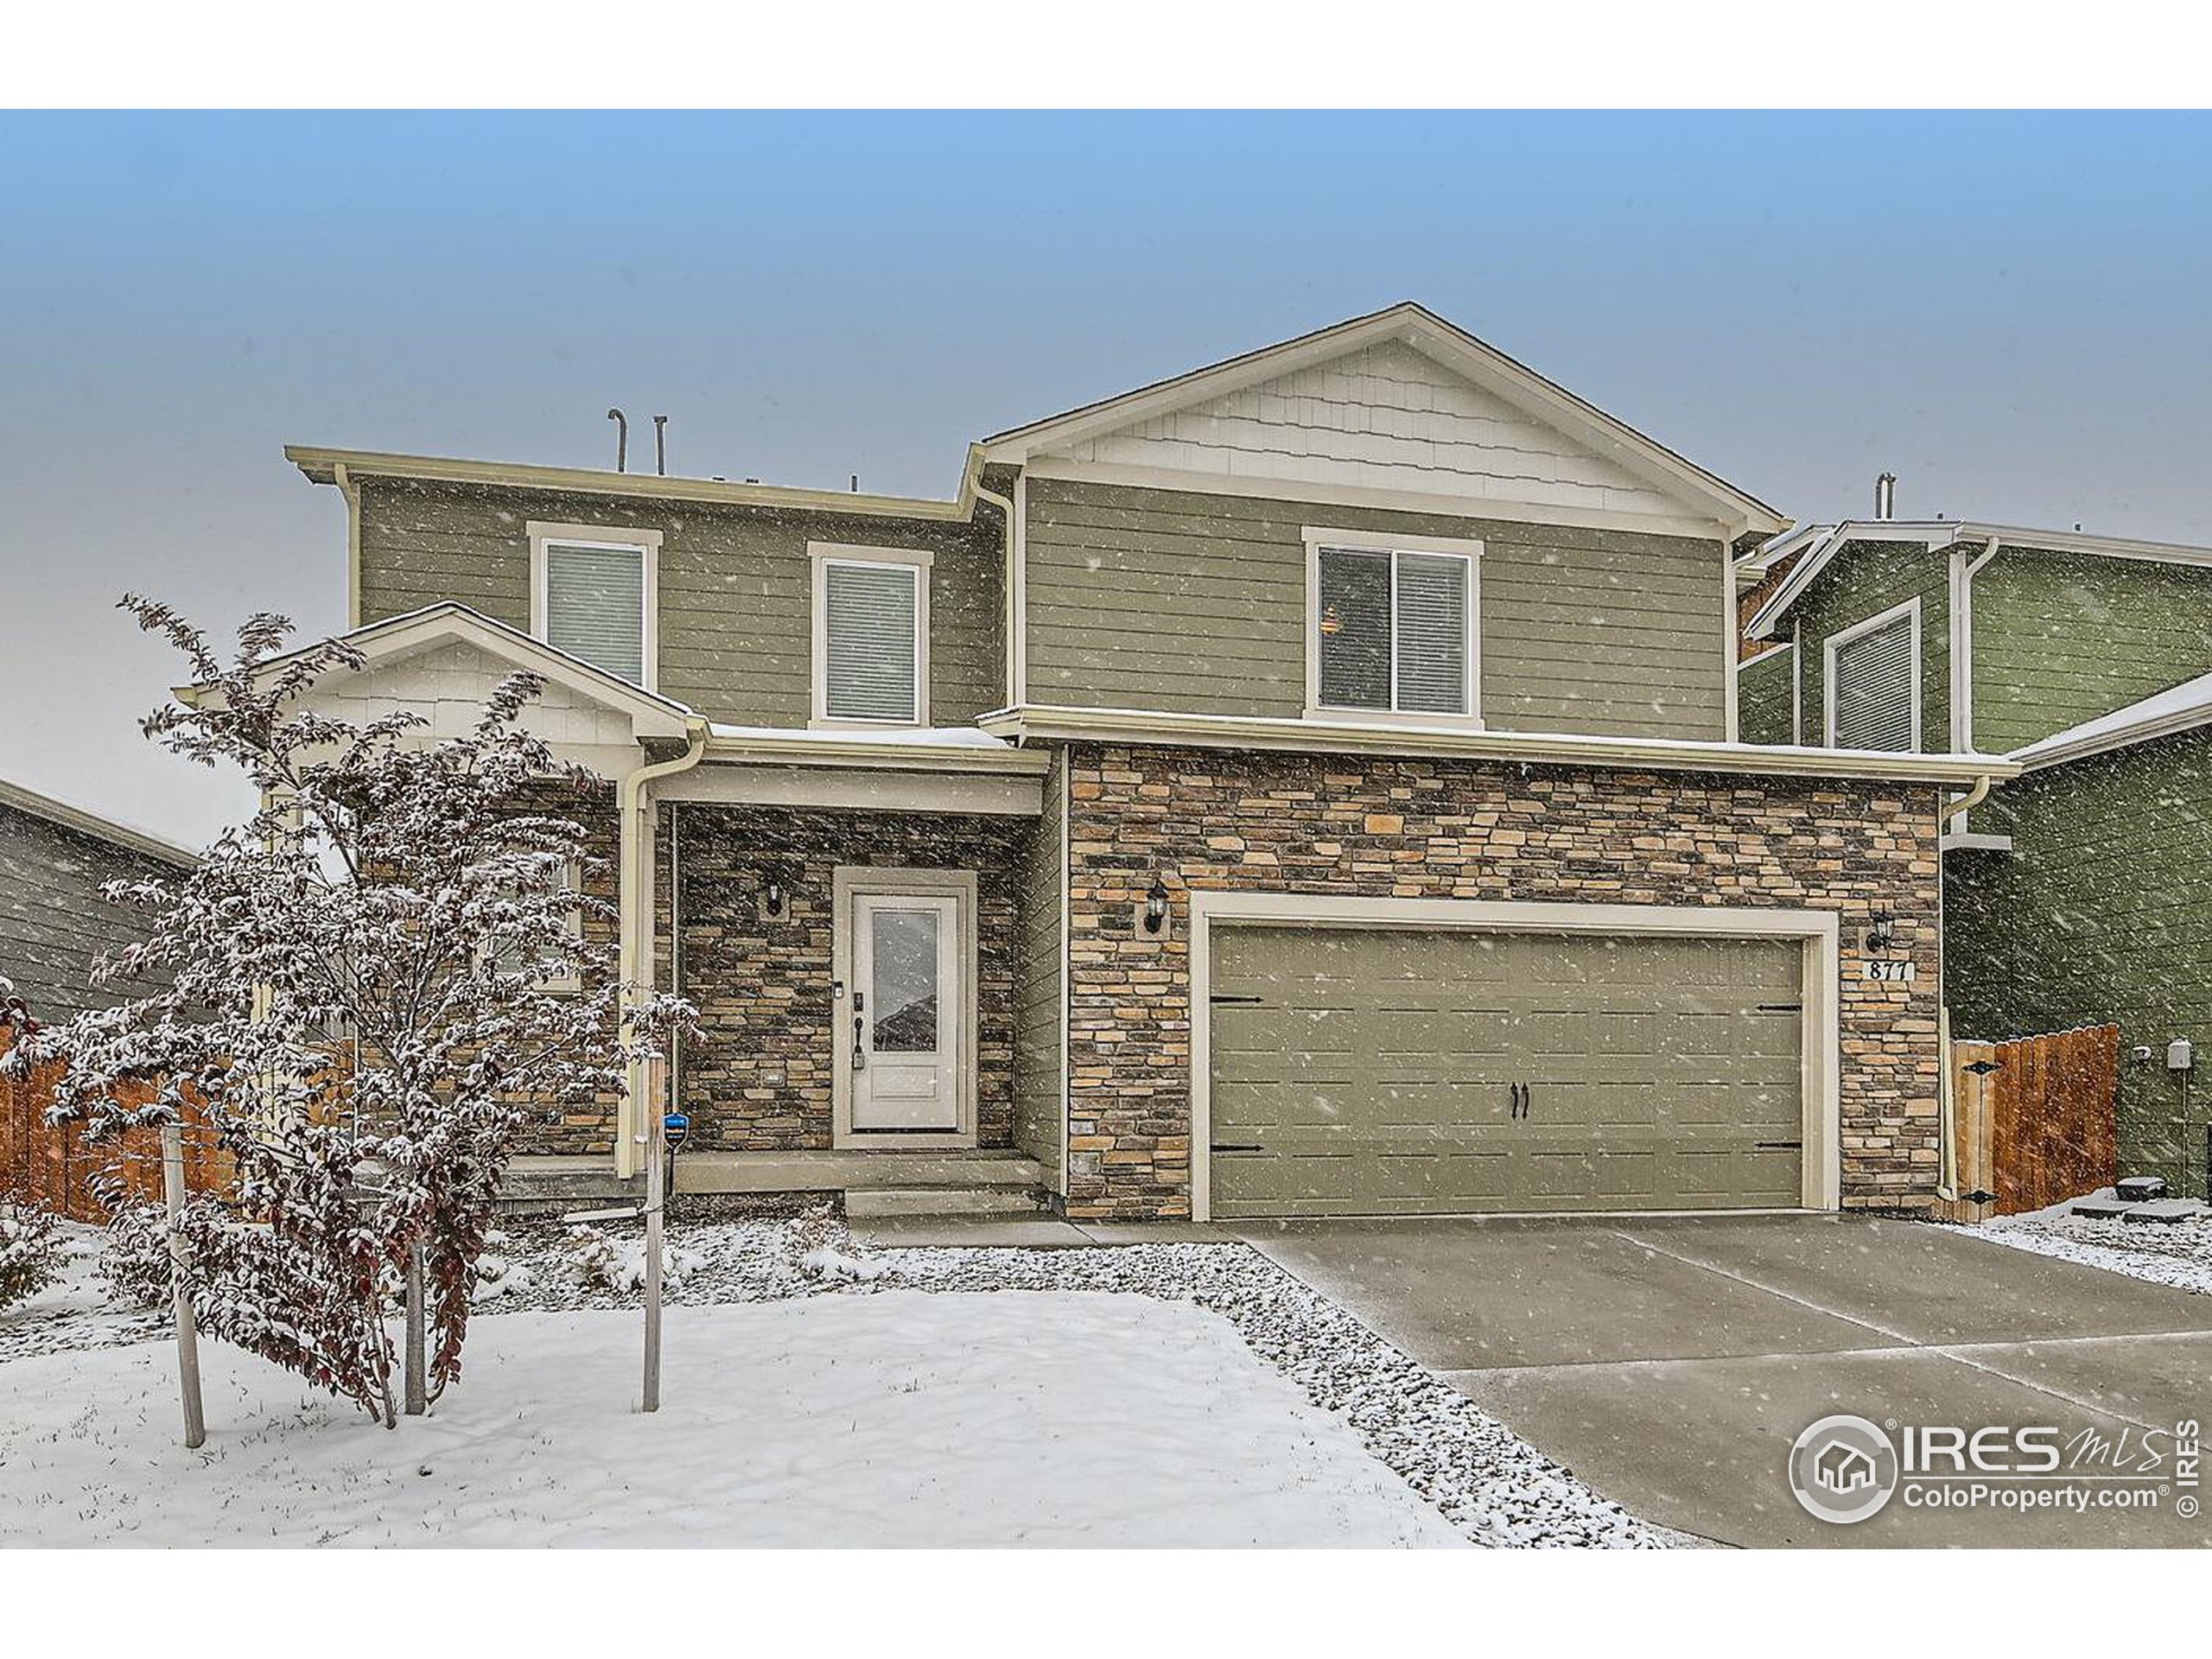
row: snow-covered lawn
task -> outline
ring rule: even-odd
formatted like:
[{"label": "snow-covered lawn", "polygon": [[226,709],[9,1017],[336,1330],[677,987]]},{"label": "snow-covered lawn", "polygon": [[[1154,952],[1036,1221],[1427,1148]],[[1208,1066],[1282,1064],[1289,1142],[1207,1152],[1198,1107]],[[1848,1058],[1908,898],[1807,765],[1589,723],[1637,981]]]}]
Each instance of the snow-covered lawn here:
[{"label": "snow-covered lawn", "polygon": [[110,1348],[10,1363],[0,1433],[0,1544],[772,1545],[1433,1546],[1463,1541],[1446,1521],[1216,1318],[1192,1306],[1129,1294],[894,1293],[671,1312],[663,1411],[638,1414],[639,1320],[614,1312],[485,1319],[470,1338],[467,1376],[427,1421],[388,1432],[259,1360],[211,1346],[207,1447],[190,1453],[177,1445],[171,1353],[161,1344]]},{"label": "snow-covered lawn", "polygon": [[2212,1294],[2212,1220],[2201,1219],[2174,1224],[2092,1219],[2070,1216],[2067,1203],[2040,1211],[1992,1219],[1976,1225],[1976,1234],[1992,1242],[2175,1287],[2200,1294]]},{"label": "snow-covered lawn", "polygon": [[[466,1375],[429,1421],[387,1433],[281,1373],[210,1343],[209,1446],[196,1455],[175,1446],[170,1356],[161,1317],[104,1302],[86,1258],[47,1307],[1,1313],[0,1421],[0,1541],[156,1540],[175,1534],[118,1532],[124,1517],[217,1538],[514,1543],[569,1541],[1475,1543],[1648,1547],[1677,1541],[1615,1505],[1295,1277],[1241,1243],[1137,1244],[1118,1248],[855,1249],[834,1216],[822,1211],[681,1220],[671,1234],[687,1270],[671,1294],[665,1408],[658,1422],[637,1416],[637,1294],[575,1283],[556,1227],[517,1226],[469,1335]],[[916,1493],[943,1494],[942,1511],[918,1523]],[[650,1512],[675,1517],[651,1535],[624,1531]],[[43,1494],[28,1512],[11,1503],[17,1490]],[[394,1530],[359,1529],[379,1513]]]}]

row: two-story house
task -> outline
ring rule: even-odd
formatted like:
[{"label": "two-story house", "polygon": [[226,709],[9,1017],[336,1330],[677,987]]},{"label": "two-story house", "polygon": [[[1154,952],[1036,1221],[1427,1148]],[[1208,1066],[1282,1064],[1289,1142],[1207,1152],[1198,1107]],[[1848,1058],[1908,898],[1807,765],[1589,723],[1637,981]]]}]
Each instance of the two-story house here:
[{"label": "two-story house", "polygon": [[[318,448],[287,452],[346,502],[354,642],[368,665],[321,689],[334,707],[410,705],[446,725],[516,666],[546,677],[538,728],[611,780],[606,830],[627,970],[696,1001],[703,1029],[673,1058],[671,1092],[694,1126],[677,1168],[682,1190],[838,1189],[876,1209],[1034,1201],[1093,1218],[1927,1205],[1943,1180],[1936,1005],[1941,817],[1948,801],[2012,768],[1980,759],[1736,741],[1736,554],[1787,527],[1777,512],[1416,305],[1402,305],[975,442],[949,499],[912,499]],[[601,1116],[544,1125],[536,1147],[633,1172],[641,1092]]]},{"label": "two-story house", "polygon": [[2206,1179],[2208,1109],[2193,1065],[2168,1065],[2172,1041],[2212,1042],[2212,549],[1975,523],[1875,519],[1791,531],[1745,563],[1748,577],[1775,571],[1745,626],[1758,652],[1738,668],[1742,731],[1750,741],[2003,755],[2024,773],[1955,818],[1945,842],[1946,997],[1958,1035],[1988,1039],[2113,1021],[2122,1028],[2119,1118],[2121,1173],[2158,1173],[2193,1190]]}]

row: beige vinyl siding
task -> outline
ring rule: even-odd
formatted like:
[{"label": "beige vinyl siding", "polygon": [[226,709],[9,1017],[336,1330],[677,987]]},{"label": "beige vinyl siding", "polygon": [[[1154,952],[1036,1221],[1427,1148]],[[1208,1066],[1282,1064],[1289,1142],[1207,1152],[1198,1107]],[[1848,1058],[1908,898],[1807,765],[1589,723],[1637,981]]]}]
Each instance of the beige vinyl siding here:
[{"label": "beige vinyl siding", "polygon": [[1035,479],[1027,485],[1027,697],[1035,702],[1296,718],[1306,711],[1306,526],[1483,542],[1478,576],[1483,718],[1491,728],[1715,740],[1725,729],[1724,608],[1720,544],[1692,538]]},{"label": "beige vinyl siding", "polygon": [[537,520],[662,531],[658,570],[658,690],[712,718],[734,723],[804,727],[811,715],[811,541],[924,550],[931,554],[931,720],[958,725],[1003,703],[1003,556],[997,520],[986,512],[972,525],[568,494],[540,490],[365,480],[361,489],[361,620],[370,621],[455,600],[524,631],[531,626],[528,522]]},{"label": "beige vinyl siding", "polygon": [[1986,752],[2003,753],[2095,718],[2212,669],[2212,569],[2006,547],[1976,575],[1974,583],[1974,709],[1977,740]]},{"label": "beige vinyl siding", "polygon": [[1055,750],[1055,767],[1044,781],[1044,809],[1018,864],[1013,1144],[1043,1166],[1047,1191],[1064,1191],[1062,1161],[1065,1011],[1062,966],[1065,950],[1064,907],[1067,878],[1064,851],[1065,750]]}]

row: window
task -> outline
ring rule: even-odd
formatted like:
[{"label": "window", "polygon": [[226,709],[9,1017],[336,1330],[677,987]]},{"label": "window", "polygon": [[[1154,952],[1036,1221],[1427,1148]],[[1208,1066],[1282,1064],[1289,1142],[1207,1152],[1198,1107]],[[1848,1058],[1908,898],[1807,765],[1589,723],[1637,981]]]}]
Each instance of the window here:
[{"label": "window", "polygon": [[530,528],[532,580],[532,633],[550,645],[643,689],[654,690],[657,683],[657,569],[660,532],[580,525],[531,523]]},{"label": "window", "polygon": [[814,562],[814,723],[819,726],[863,724],[919,725],[927,721],[929,554],[925,552],[819,544],[809,548]]},{"label": "window", "polygon": [[1916,599],[1831,637],[1827,643],[1825,719],[1828,745],[1846,748],[1900,751],[1917,750],[1920,741],[1919,601]]},{"label": "window", "polygon": [[1309,702],[1319,711],[1371,711],[1430,717],[1472,717],[1478,710],[1475,543],[1397,542],[1387,546],[1349,544],[1309,531],[1311,616]]}]

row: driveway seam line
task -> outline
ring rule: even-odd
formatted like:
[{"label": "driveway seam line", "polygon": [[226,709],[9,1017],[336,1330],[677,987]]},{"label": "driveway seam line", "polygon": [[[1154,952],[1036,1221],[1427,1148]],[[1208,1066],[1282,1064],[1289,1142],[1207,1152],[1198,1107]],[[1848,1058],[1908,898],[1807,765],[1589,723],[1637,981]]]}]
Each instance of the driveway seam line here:
[{"label": "driveway seam line", "polygon": [[1929,1346],[1896,1328],[1832,1307],[1713,1262],[1673,1250],[1624,1230],[1615,1230],[1615,1236],[1643,1249],[1733,1281],[1822,1315],[1883,1335],[1897,1344],[1915,1347]]}]

